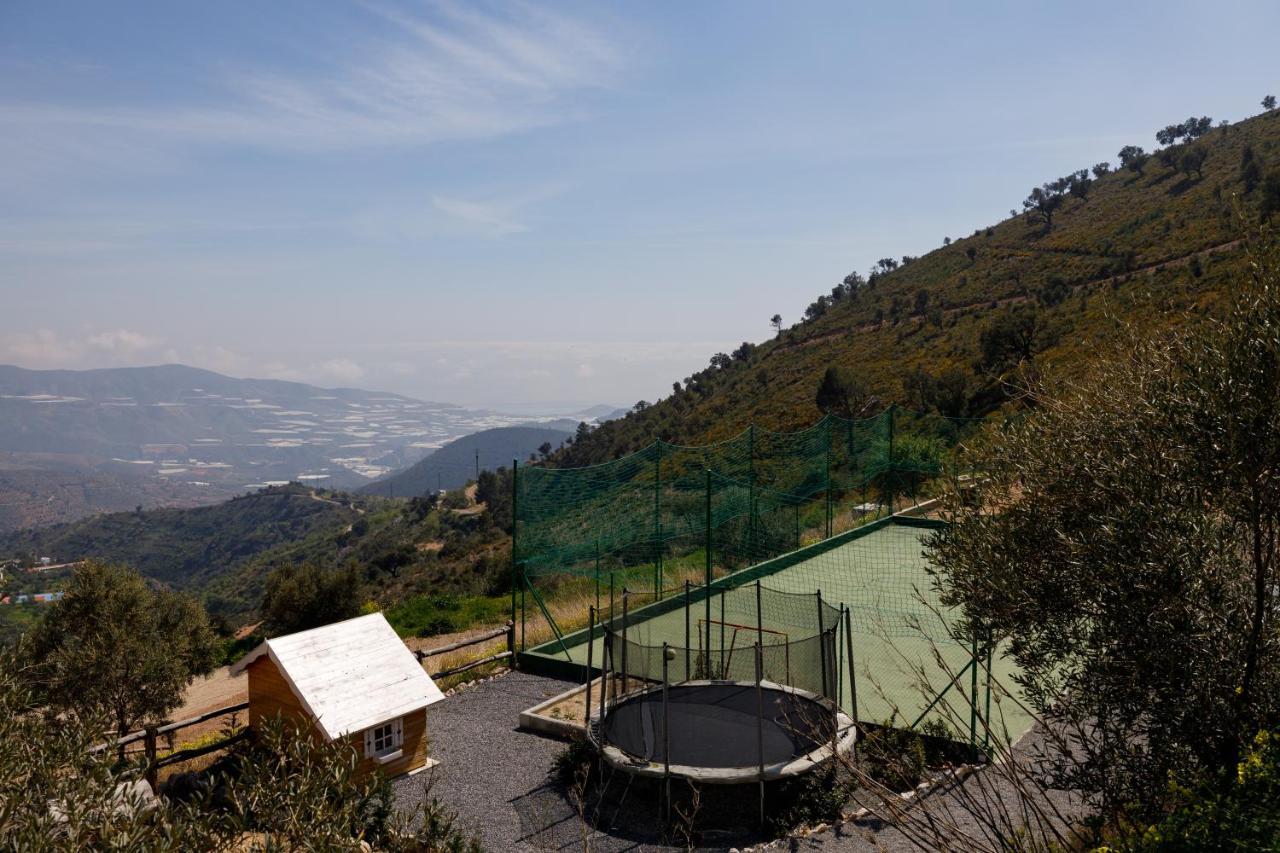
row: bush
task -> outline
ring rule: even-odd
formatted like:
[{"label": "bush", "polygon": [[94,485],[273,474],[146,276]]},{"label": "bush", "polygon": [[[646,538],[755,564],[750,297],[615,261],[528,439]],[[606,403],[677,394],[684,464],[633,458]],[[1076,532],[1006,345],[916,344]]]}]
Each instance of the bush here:
[{"label": "bush", "polygon": [[870,728],[861,743],[859,750],[859,759],[862,771],[873,780],[894,791],[905,791],[913,788],[923,780],[927,764],[924,738],[911,731],[886,726]]},{"label": "bush", "polygon": [[829,765],[824,769],[778,784],[767,799],[766,828],[771,835],[781,836],[797,827],[837,821],[841,819],[843,810],[857,787],[854,778],[838,766]]},{"label": "bush", "polygon": [[1176,785],[1171,788],[1178,803],[1165,819],[1142,830],[1131,830],[1128,837],[1115,846],[1132,851],[1231,851],[1280,849],[1280,731],[1261,731],[1255,738],[1233,776],[1185,788]]}]

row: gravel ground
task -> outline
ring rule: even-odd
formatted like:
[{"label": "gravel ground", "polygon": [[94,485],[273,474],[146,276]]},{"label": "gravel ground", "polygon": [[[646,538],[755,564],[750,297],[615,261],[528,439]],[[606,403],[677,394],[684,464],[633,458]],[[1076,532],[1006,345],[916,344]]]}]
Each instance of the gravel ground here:
[{"label": "gravel ground", "polygon": [[[1017,786],[1012,780],[1017,774],[999,766],[976,770],[961,783],[939,789],[913,805],[909,813],[917,826],[929,823],[959,848],[999,849],[998,836],[1008,837],[1014,832],[1012,824],[1000,827],[1000,820],[989,818],[1006,810],[1017,812]],[[810,836],[782,842],[778,847],[798,851],[842,851],[903,853],[934,849],[928,841],[929,833],[910,833],[872,817],[859,821],[849,821]],[[1064,833],[1068,824],[1087,813],[1078,797],[1064,791],[1051,790],[1041,796],[1038,811]],[[1026,767],[1045,746],[1046,740],[1042,731],[1033,730],[1014,747],[1012,759]],[[973,839],[969,845],[955,843],[957,837]],[[1013,824],[1024,823],[1015,813]],[[989,819],[981,820],[975,815],[984,813]]]},{"label": "gravel ground", "polygon": [[[432,707],[427,714],[432,756],[442,762],[434,770],[395,781],[398,804],[407,810],[422,800],[424,783],[432,783],[432,793],[457,812],[464,824],[478,831],[486,851],[583,850],[582,823],[568,810],[563,796],[546,783],[552,762],[565,743],[516,729],[519,712],[570,687],[570,683],[513,671],[465,689]],[[975,802],[1012,801],[1012,786],[1001,771],[988,769],[976,772],[954,788],[936,791],[911,807],[912,815],[928,815],[953,838],[955,832],[980,838],[987,833],[966,807]],[[897,828],[871,818],[848,822],[805,837],[789,839],[768,846],[774,849],[812,851],[920,851],[922,847]],[[594,834],[589,843],[593,851],[655,849],[638,839]],[[1050,792],[1049,802],[1068,817],[1080,814],[1080,803],[1064,792]],[[1033,754],[1041,741],[1032,733],[1015,752],[1023,761]],[[546,828],[541,833],[531,829],[534,825]]]},{"label": "gravel ground", "polygon": [[435,769],[395,781],[398,804],[407,810],[422,799],[424,784],[430,778],[435,796],[457,811],[463,822],[479,831],[486,851],[536,850],[524,837],[516,802],[543,785],[554,756],[564,748],[564,742],[517,730],[518,713],[570,687],[568,682],[516,672],[512,672],[464,689],[427,710],[431,756],[441,762]]}]

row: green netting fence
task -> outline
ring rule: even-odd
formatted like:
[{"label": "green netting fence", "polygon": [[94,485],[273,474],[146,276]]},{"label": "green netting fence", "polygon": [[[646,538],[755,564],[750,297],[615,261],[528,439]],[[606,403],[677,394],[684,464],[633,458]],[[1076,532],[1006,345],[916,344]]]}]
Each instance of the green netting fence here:
[{"label": "green netting fence", "polygon": [[731,439],[703,446],[685,446],[659,441],[615,461],[584,468],[517,467],[514,478],[512,619],[520,625],[520,647],[556,638],[585,624],[589,605],[606,614],[616,608],[623,589],[660,600],[690,579],[703,583],[875,519],[933,495],[938,478],[959,442],[982,427],[982,421],[921,414],[893,406],[874,417],[855,421],[829,415],[805,430],[778,433],[753,425]]}]

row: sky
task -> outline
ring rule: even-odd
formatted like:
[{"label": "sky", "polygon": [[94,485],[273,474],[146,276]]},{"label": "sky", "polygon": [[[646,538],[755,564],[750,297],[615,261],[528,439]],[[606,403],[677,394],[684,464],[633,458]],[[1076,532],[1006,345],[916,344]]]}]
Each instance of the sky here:
[{"label": "sky", "polygon": [[541,3],[80,2],[7,0],[0,4],[0,362],[35,368],[80,368],[181,362],[232,374],[382,390],[477,407],[547,413],[660,398],[719,351],[768,337],[774,312],[792,324],[817,295],[884,256],[918,255],[1006,216],[1035,184],[1115,156],[1125,143],[1155,147],[1154,130],[1196,114],[1235,120],[1257,113],[1262,95],[1280,91],[1280,4],[1240,2],[1208,11],[1201,3],[851,2]]}]

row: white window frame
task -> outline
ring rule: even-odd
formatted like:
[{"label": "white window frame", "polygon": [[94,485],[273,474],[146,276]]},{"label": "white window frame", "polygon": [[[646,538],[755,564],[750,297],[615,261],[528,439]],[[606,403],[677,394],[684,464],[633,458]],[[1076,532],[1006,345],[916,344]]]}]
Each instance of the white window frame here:
[{"label": "white window frame", "polygon": [[[402,756],[403,739],[403,718],[396,718],[376,725],[364,731],[364,751],[365,757],[373,759],[379,763],[385,763],[396,759]],[[379,750],[377,747],[378,735],[379,731],[390,727],[389,737]]]}]

